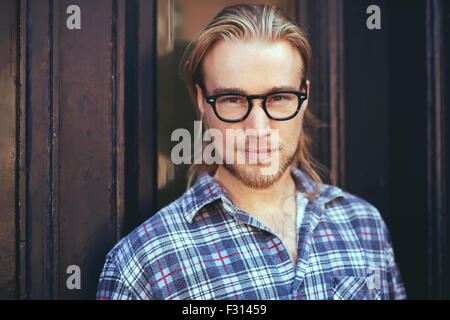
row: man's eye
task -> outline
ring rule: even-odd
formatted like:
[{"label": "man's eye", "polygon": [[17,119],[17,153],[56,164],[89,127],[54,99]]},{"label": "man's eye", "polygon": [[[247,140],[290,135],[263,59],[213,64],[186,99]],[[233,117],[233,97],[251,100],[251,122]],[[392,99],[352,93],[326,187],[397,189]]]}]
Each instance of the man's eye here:
[{"label": "man's eye", "polygon": [[286,100],[286,97],[283,95],[275,95],[277,96],[272,96],[268,99],[273,102],[277,102],[281,101]]},{"label": "man's eye", "polygon": [[269,97],[268,100],[269,103],[282,102],[287,102],[294,101],[296,98],[296,96],[292,94],[278,94]]},{"label": "man's eye", "polygon": [[222,102],[230,104],[240,104],[244,102],[244,99],[242,97],[230,96],[228,97],[224,97],[222,100]]}]

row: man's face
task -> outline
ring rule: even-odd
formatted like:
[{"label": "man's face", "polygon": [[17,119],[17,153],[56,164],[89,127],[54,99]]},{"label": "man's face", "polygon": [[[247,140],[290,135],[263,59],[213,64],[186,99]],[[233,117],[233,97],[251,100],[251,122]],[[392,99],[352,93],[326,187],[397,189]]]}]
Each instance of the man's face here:
[{"label": "man's face", "polygon": [[[301,123],[308,101],[303,102],[300,112],[292,119],[285,121],[270,120],[262,108],[262,99],[254,99],[252,111],[245,120],[235,123],[224,122],[216,116],[211,106],[205,101],[202,89],[197,84],[197,93],[199,110],[203,115],[208,128],[219,130],[224,138],[224,146],[215,150],[223,150],[224,167],[247,186],[254,188],[266,188],[276,182],[290,166],[296,155],[301,133]],[[274,91],[288,90],[305,92],[300,88],[303,80],[303,63],[299,52],[287,41],[264,42],[260,41],[219,41],[207,53],[203,62],[203,73],[206,95],[210,96],[226,92],[244,93],[248,95],[255,95],[264,94]],[[232,150],[235,161],[231,163],[225,163],[228,157],[226,144],[231,142],[225,139],[230,129],[234,132],[248,132],[245,136],[246,145],[244,148],[235,142],[235,146]],[[245,157],[245,164],[236,163],[237,156]],[[278,146],[271,142],[274,135],[278,135]],[[277,167],[268,174],[268,167],[273,167],[275,162]],[[216,145],[222,141],[215,141]]]}]

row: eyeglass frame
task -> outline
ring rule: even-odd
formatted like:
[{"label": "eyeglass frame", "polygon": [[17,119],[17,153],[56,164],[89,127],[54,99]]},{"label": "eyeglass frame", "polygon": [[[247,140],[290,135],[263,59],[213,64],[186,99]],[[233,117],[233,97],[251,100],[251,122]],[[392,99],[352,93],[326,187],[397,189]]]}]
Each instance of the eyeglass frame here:
[{"label": "eyeglass frame", "polygon": [[[299,113],[302,103],[307,100],[307,93],[302,92],[298,91],[285,90],[277,91],[273,91],[266,94],[254,95],[249,95],[241,93],[232,92],[226,93],[222,93],[210,96],[206,96],[206,91],[203,87],[203,93],[205,97],[206,103],[210,104],[216,116],[222,121],[230,123],[235,123],[243,121],[248,117],[253,107],[252,99],[262,99],[262,107],[265,113],[269,119],[277,121],[286,121],[292,119]],[[291,116],[283,118],[275,118],[270,115],[267,109],[266,104],[267,98],[271,95],[276,94],[280,94],[285,93],[295,94],[298,98],[298,104],[297,109]],[[221,97],[231,95],[241,96],[246,98],[248,102],[248,111],[244,116],[239,119],[235,120],[230,120],[222,118],[219,114],[216,108],[216,100]]]}]

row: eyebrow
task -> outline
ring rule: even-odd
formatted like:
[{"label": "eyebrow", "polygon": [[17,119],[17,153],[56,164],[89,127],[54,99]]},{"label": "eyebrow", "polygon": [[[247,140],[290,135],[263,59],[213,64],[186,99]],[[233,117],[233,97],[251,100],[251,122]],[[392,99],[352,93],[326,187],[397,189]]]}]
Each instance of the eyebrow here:
[{"label": "eyebrow", "polygon": [[[247,94],[249,93],[241,88],[233,87],[217,87],[212,89],[212,95],[214,95],[226,93],[236,93],[245,94],[249,95]],[[287,85],[283,86],[275,86],[270,88],[264,92],[260,93],[253,93],[256,94],[265,94],[270,92],[283,91],[296,91],[300,89],[296,87],[290,85]]]}]

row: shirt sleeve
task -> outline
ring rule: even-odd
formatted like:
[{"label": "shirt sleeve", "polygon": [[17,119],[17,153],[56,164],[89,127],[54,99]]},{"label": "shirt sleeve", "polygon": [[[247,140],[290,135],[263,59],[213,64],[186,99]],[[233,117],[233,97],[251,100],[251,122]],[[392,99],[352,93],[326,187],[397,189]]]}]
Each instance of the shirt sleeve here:
[{"label": "shirt sleeve", "polygon": [[387,282],[389,297],[390,300],[403,300],[407,299],[405,289],[400,272],[396,262],[392,245],[391,237],[386,225],[384,225],[385,241],[383,245],[387,266]]},{"label": "shirt sleeve", "polygon": [[111,258],[107,257],[105,264],[100,276],[96,298],[98,300],[135,300],[136,298],[131,291],[126,283],[122,278],[119,270],[117,266]]}]

